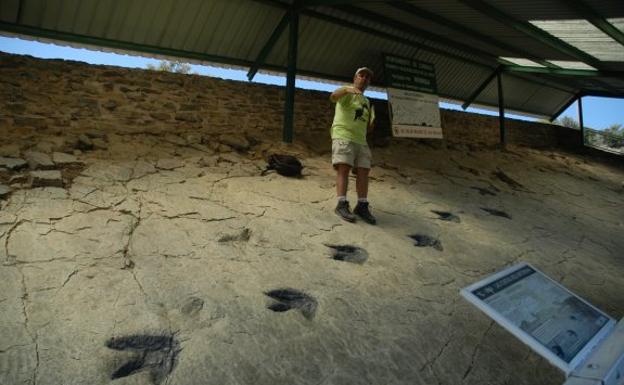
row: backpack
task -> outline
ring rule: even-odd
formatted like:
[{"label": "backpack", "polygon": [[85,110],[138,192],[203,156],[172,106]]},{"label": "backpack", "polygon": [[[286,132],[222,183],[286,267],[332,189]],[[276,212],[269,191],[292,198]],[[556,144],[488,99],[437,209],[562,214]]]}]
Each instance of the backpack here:
[{"label": "backpack", "polygon": [[295,157],[290,155],[277,154],[273,154],[268,157],[268,164],[266,169],[262,172],[262,176],[263,175],[270,170],[275,170],[279,174],[284,176],[293,177],[302,177],[301,173],[303,166],[301,162]]}]

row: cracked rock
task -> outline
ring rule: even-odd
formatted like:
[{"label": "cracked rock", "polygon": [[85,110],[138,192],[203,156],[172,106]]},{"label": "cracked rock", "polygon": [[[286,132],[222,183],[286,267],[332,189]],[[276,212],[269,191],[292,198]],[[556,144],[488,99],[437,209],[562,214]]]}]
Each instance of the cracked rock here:
[{"label": "cracked rock", "polygon": [[170,158],[166,159],[159,159],[156,164],[155,166],[157,169],[168,170],[174,170],[174,169],[183,167],[186,164],[182,160],[174,158]]},{"label": "cracked rock", "polygon": [[220,237],[218,241],[219,242],[224,242],[245,241],[249,241],[251,232],[249,228],[245,228],[240,231],[240,232],[233,234],[226,234]]},{"label": "cracked rock", "polygon": [[61,173],[59,170],[50,170],[48,171],[34,171],[30,172],[31,182],[31,187],[63,187],[63,181]]}]

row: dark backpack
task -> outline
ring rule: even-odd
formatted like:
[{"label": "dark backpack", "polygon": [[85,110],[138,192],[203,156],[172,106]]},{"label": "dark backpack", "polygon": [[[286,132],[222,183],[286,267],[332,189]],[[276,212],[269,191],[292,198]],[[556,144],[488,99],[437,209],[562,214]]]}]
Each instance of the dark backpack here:
[{"label": "dark backpack", "polygon": [[273,154],[268,157],[268,163],[267,168],[263,171],[262,175],[264,175],[267,171],[271,170],[275,170],[279,174],[284,176],[293,177],[302,177],[301,173],[303,166],[301,162],[295,157],[290,155],[277,154]]}]

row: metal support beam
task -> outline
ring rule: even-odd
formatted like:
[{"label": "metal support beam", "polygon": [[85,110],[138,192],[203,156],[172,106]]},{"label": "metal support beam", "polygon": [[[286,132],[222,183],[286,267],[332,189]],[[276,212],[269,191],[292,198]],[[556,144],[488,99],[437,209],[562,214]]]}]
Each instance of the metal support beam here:
[{"label": "metal support beam", "polygon": [[610,23],[591,7],[581,0],[568,0],[562,3],[576,11],[580,17],[585,19],[603,32],[619,43],[624,46],[624,33]]},{"label": "metal support beam", "polygon": [[578,93],[579,94],[572,95],[570,99],[565,103],[562,105],[563,106],[549,118],[549,121],[552,122],[558,118],[561,114],[579,98],[580,98],[582,94]]},{"label": "metal support beam", "polygon": [[498,93],[499,115],[500,142],[503,148],[506,146],[507,141],[506,134],[505,122],[504,99],[503,91],[502,74],[500,71],[497,71],[496,74],[498,86]]},{"label": "metal support beam", "polygon": [[16,24],[21,24],[22,21],[24,4],[25,0],[19,0],[18,7],[18,11],[16,17]]},{"label": "metal support beam", "polygon": [[247,74],[248,80],[251,81],[259,69],[261,65],[263,65],[266,59],[282,34],[287,25],[289,21],[290,16],[289,11],[286,11],[282,18],[265,44],[258,55],[252,66],[249,70]]},{"label": "metal support beam", "polygon": [[601,69],[602,65],[600,61],[596,58],[563,41],[541,29],[527,22],[521,21],[501,11],[495,7],[481,0],[458,0],[462,3],[473,9],[477,10],[491,18],[511,27],[565,54],[575,58],[597,69]]},{"label": "metal support beam", "polygon": [[463,110],[466,110],[478,96],[499,73],[500,71],[500,67],[499,67],[488,76],[481,84],[469,97],[461,106]]},{"label": "metal support beam", "polygon": [[299,17],[299,10],[296,2],[288,11],[289,19],[290,19],[289,26],[288,62],[286,87],[285,94],[285,107],[284,116],[283,141],[287,143],[292,143],[293,139],[294,107],[295,86],[297,54]]},{"label": "metal support beam", "polygon": [[581,133],[581,145],[585,146],[585,132],[583,118],[582,101],[582,97],[578,97],[578,113],[579,125]]},{"label": "metal support beam", "polygon": [[602,70],[575,69],[557,68],[531,67],[518,65],[505,65],[501,68],[506,72],[537,73],[566,77],[611,77],[624,79],[624,71]]},{"label": "metal support beam", "polygon": [[434,22],[447,28],[458,32],[464,35],[498,48],[518,56],[522,58],[526,58],[546,67],[555,68],[560,68],[542,58],[535,56],[528,52],[501,42],[489,36],[466,27],[422,8],[414,6],[412,3],[402,2],[391,2],[388,5],[412,15],[423,19]]},{"label": "metal support beam", "polygon": [[[466,57],[437,48],[428,46],[404,37],[395,35],[337,17],[329,15],[310,9],[304,9],[299,12],[303,15],[337,25],[346,28],[370,34],[393,42],[402,44],[457,60],[461,62],[468,63],[490,70],[497,68],[492,64]],[[533,75],[527,74],[527,76],[519,74],[517,76],[509,75],[520,79],[543,85],[565,92],[574,92],[575,87],[558,80],[551,79],[547,80],[543,79],[538,79]],[[288,5],[278,0],[254,0],[254,1],[280,9],[287,10]]]},{"label": "metal support beam", "polygon": [[76,34],[20,25],[0,21],[0,30],[18,34],[41,37],[54,40],[58,40],[79,43],[77,44],[100,46],[123,50],[176,57],[192,59],[209,62],[247,66],[252,64],[250,61],[220,56],[167,48],[150,45],[127,42],[123,41]]}]

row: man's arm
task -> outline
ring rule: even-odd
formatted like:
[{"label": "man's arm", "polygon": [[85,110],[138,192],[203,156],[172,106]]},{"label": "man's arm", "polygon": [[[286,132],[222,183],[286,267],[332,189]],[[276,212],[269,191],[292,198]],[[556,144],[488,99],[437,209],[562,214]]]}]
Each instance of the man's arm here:
[{"label": "man's arm", "polygon": [[339,99],[348,94],[361,94],[362,92],[358,89],[354,87],[348,86],[347,87],[343,87],[339,88],[333,92],[330,96],[330,101],[334,103],[336,103]]},{"label": "man's arm", "polygon": [[371,133],[374,129],[375,125],[375,112],[374,105],[371,104],[370,106],[369,119],[367,129],[367,133]]}]

